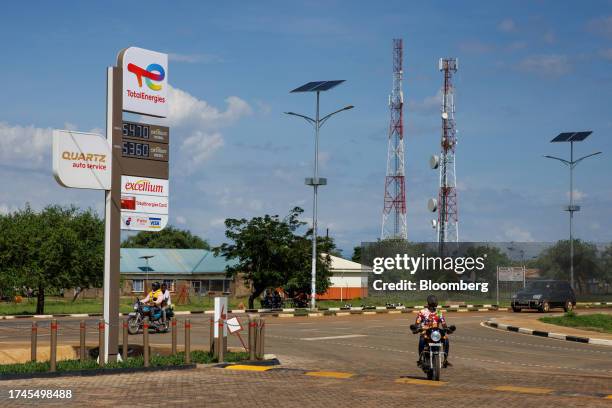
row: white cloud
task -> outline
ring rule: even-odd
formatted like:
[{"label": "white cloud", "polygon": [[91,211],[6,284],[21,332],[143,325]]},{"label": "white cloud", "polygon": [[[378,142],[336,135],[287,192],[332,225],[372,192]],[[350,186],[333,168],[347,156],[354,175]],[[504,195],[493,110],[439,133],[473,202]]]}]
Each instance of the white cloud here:
[{"label": "white cloud", "polygon": [[549,55],[536,55],[525,58],[519,63],[518,68],[522,71],[550,77],[558,77],[569,73],[573,69],[567,56],[563,55],[551,54]]},{"label": "white cloud", "polygon": [[223,146],[224,142],[220,133],[216,132],[211,133],[195,130],[191,135],[184,140],[181,146],[181,151],[187,161],[187,163],[191,168],[193,170],[206,160],[217,150]]},{"label": "white cloud", "polygon": [[187,223],[187,221],[185,217],[178,215],[180,216],[176,216],[175,219],[177,223],[183,225]]},{"label": "white cloud", "polygon": [[505,229],[504,234],[505,238],[510,241],[521,242],[533,242],[534,240],[532,234],[528,231],[521,228],[517,226],[512,226]]},{"label": "white cloud", "polygon": [[612,60],[612,48],[606,48],[608,49],[604,49],[600,50],[598,54],[603,58],[608,60]]},{"label": "white cloud", "polygon": [[221,110],[209,104],[207,101],[201,100],[180,89],[169,87],[168,93],[169,103],[169,112],[168,119],[170,126],[193,126],[200,129],[214,129],[230,125],[245,116],[252,114],[252,109],[248,103],[242,99],[236,96],[231,96],[225,99],[227,106],[226,110]]},{"label": "white cloud", "polygon": [[503,20],[499,23],[497,27],[499,31],[506,32],[511,32],[515,30],[516,29],[516,25],[514,21],[512,19],[508,18]]},{"label": "white cloud", "polygon": [[46,158],[50,155],[52,142],[52,128],[39,128],[32,126],[12,126],[4,122],[0,122],[0,159],[5,164],[18,165],[19,167],[32,168],[38,168],[43,164]]},{"label": "white cloud", "polygon": [[224,145],[223,137],[219,129],[233,124],[240,119],[246,116],[251,115],[253,111],[249,103],[236,96],[231,96],[225,99],[227,105],[225,110],[220,109],[180,89],[169,86],[168,90],[169,112],[166,121],[158,120],[173,128],[173,134],[178,136],[174,139],[180,143],[179,150],[182,156],[177,160],[186,172],[192,172],[205,161],[216,151]]},{"label": "white cloud", "polygon": [[408,110],[411,111],[423,113],[432,113],[439,112],[440,110],[442,98],[442,93],[440,89],[436,95],[425,97],[424,99],[417,101],[411,99],[408,103]]},{"label": "white cloud", "polygon": [[556,41],[556,37],[554,32],[552,31],[548,31],[544,34],[543,38],[544,42],[550,44],[554,43]]},{"label": "white cloud", "polygon": [[604,16],[589,21],[587,24],[587,28],[591,31],[604,36],[611,37],[612,35],[612,16]]},{"label": "white cloud", "polygon": [[[574,190],[573,192],[573,196],[574,200],[579,201],[580,201],[587,197],[587,194],[578,190]],[[568,192],[567,190],[566,195],[569,201],[570,194],[569,190]]]}]

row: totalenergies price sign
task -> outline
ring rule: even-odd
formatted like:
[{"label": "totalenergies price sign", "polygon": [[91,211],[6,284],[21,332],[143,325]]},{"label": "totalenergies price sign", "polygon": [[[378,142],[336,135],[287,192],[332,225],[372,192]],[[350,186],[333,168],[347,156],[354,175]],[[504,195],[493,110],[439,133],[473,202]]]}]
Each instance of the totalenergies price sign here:
[{"label": "totalenergies price sign", "polygon": [[136,47],[130,47],[123,53],[123,111],[158,117],[166,117],[168,110],[167,92],[168,88],[168,55]]}]

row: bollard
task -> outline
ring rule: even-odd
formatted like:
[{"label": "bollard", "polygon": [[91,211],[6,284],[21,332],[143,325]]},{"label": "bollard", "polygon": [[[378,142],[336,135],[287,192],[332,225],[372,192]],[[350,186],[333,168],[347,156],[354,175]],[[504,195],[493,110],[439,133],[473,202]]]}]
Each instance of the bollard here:
[{"label": "bollard", "polygon": [[128,320],[126,319],[123,323],[123,347],[122,351],[123,351],[122,355],[123,361],[127,361],[129,348],[128,341]]},{"label": "bollard", "polygon": [[261,319],[264,321],[262,321],[261,340],[261,359],[264,359],[265,357],[265,332],[266,330],[265,319]]},{"label": "bollard", "polygon": [[217,356],[218,362],[224,362],[224,352],[225,348],[224,341],[224,322],[222,317],[219,318],[218,329],[218,335],[215,353]]},{"label": "bollard", "polygon": [[144,317],[143,328],[143,351],[144,367],[149,367],[149,358],[150,360],[149,351],[149,321],[148,317]]},{"label": "bollard", "polygon": [[80,360],[82,362],[84,362],[86,358],[86,324],[84,320],[80,320],[80,346],[79,350]]},{"label": "bollard", "polygon": [[248,319],[248,342],[249,356],[249,360],[255,360],[255,349],[256,329],[257,323],[253,316],[249,315]]},{"label": "bollard", "polygon": [[256,323],[255,330],[255,357],[256,359],[260,359],[261,351],[261,319],[258,319]]},{"label": "bollard", "polygon": [[214,319],[212,316],[210,319],[210,328],[209,347],[209,351],[211,355],[216,356],[214,352],[215,347],[214,346]]},{"label": "bollard", "polygon": [[37,323],[33,321],[31,331],[31,361],[34,362],[36,361],[37,345]]},{"label": "bollard", "polygon": [[171,352],[173,356],[177,353],[177,323],[175,319],[174,318],[171,322],[171,326],[172,344],[171,348],[172,346]]},{"label": "bollard", "polygon": [[190,364],[191,360],[190,347],[190,332],[191,324],[189,319],[186,319],[185,322],[185,364]]},{"label": "bollard", "polygon": [[99,332],[99,353],[98,358],[99,364],[102,368],[105,364],[105,348],[104,339],[105,323],[103,319],[100,319],[98,326]]},{"label": "bollard", "polygon": [[50,372],[56,372],[57,345],[57,334],[58,324],[56,319],[52,319],[50,328],[51,328],[50,351]]},{"label": "bollard", "polygon": [[256,341],[256,348],[255,346],[256,352],[256,359],[259,360],[263,359],[264,351],[264,328],[265,322],[263,318],[260,318],[257,325],[256,330],[257,330]]}]

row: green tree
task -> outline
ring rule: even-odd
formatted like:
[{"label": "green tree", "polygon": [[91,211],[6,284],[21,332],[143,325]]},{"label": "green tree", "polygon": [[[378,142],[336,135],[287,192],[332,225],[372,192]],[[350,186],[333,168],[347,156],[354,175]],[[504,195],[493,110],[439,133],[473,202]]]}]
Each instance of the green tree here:
[{"label": "green tree", "polygon": [[103,276],[104,244],[104,223],[93,211],[81,211],[74,207],[65,208],[58,206],[48,206],[41,213],[36,213],[27,205],[26,208],[7,215],[2,218],[2,233],[0,237],[0,278],[14,288],[21,287],[31,288],[37,297],[36,314],[44,313],[45,294],[66,288],[77,287],[101,287]]},{"label": "green tree", "polygon": [[[588,279],[601,278],[601,266],[597,254],[597,247],[593,244],[587,243],[578,239],[574,239],[574,277],[580,293],[584,293],[587,287]],[[541,271],[543,276],[570,281],[570,245],[569,240],[561,240],[551,247],[545,250],[538,258],[536,264]]]},{"label": "green tree", "polygon": [[208,242],[186,230],[182,230],[172,226],[168,226],[161,231],[151,232],[142,231],[133,236],[129,237],[122,243],[122,247],[127,248],[161,248],[184,249],[210,249]]},{"label": "green tree", "polygon": [[362,248],[361,246],[355,246],[353,249],[353,254],[351,258],[352,261],[359,263],[361,262],[361,258]]},{"label": "green tree", "polygon": [[[308,231],[303,235],[298,235],[298,230],[304,226],[304,222],[299,221],[299,217],[304,211],[296,206],[284,219],[274,216],[267,215],[250,219],[225,219],[226,237],[233,242],[225,243],[214,249],[215,254],[224,256],[228,260],[236,260],[235,264],[225,267],[229,277],[235,277],[240,274],[252,291],[249,297],[249,308],[254,308],[254,301],[265,289],[281,287],[290,292],[304,291],[309,294],[310,277],[310,238],[313,231]],[[318,251],[317,270],[317,293],[324,293],[329,286],[329,256],[324,258]],[[329,252],[335,248],[331,239],[322,237],[318,246],[319,250]]]}]

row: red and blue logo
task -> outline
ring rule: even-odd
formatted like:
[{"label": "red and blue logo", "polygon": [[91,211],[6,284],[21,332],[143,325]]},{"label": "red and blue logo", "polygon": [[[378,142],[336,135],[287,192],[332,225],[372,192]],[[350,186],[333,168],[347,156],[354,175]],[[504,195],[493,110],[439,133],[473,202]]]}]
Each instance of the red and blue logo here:
[{"label": "red and blue logo", "polygon": [[142,87],[142,81],[143,77],[148,88],[155,91],[159,91],[162,89],[162,85],[157,83],[163,81],[165,77],[165,71],[161,65],[157,64],[152,64],[148,65],[146,69],[144,69],[134,64],[129,63],[127,67],[128,71],[133,73],[136,75],[139,87]]}]

